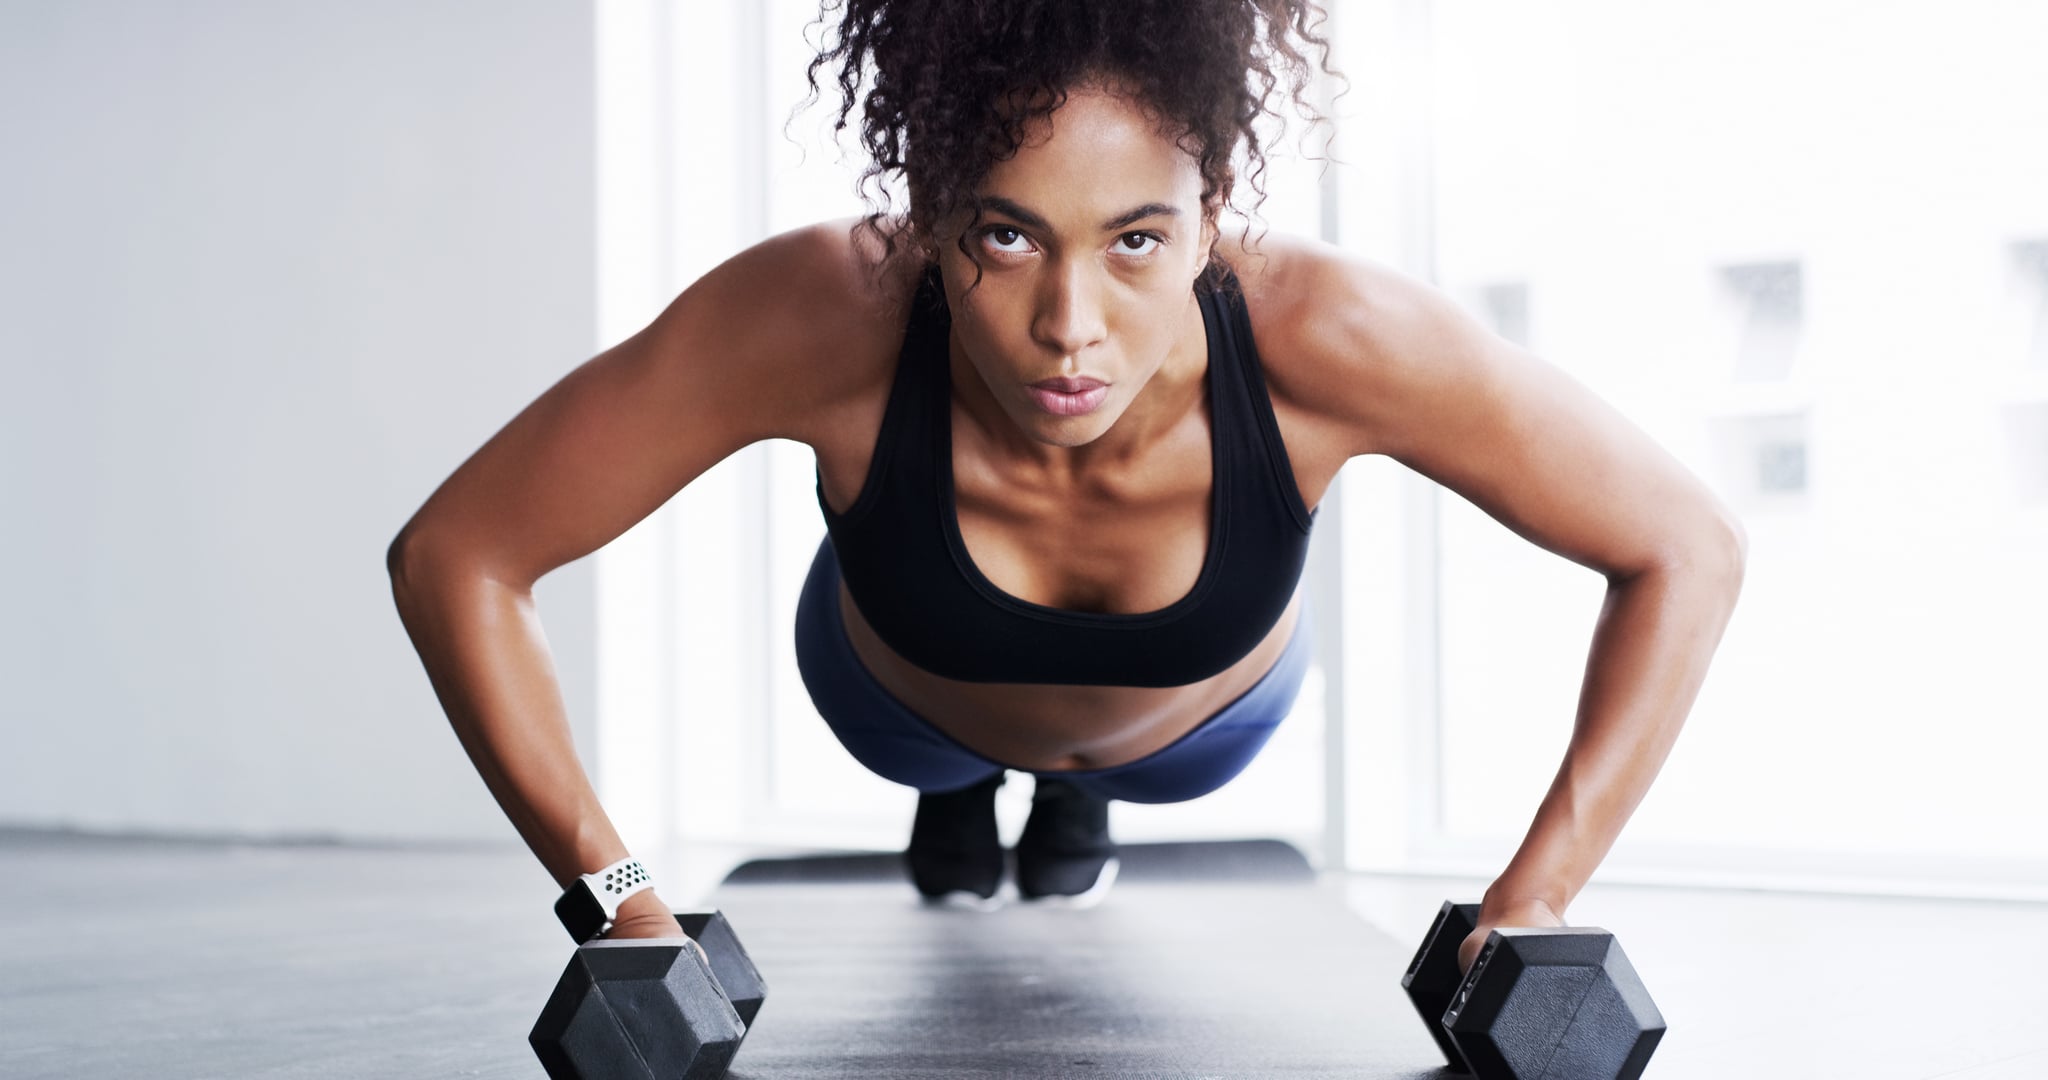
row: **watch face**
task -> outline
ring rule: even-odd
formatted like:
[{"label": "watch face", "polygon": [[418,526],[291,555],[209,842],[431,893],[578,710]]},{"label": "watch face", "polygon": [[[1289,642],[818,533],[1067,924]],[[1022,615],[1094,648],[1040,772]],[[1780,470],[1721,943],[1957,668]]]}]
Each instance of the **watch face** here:
[{"label": "watch face", "polygon": [[574,940],[580,944],[595,936],[609,920],[605,906],[591,891],[587,882],[579,878],[563,893],[554,906],[555,912]]}]

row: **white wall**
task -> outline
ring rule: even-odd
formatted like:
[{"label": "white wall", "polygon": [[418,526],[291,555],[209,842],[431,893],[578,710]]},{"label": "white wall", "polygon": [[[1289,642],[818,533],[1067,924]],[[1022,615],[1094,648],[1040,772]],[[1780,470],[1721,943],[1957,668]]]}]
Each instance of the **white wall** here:
[{"label": "white wall", "polygon": [[[596,351],[593,6],[577,3],[79,2],[0,5],[0,462],[0,611],[0,823],[156,831],[517,840],[455,741],[393,608],[382,559],[389,539],[447,473],[546,386]],[[594,584],[588,559],[543,579],[536,593],[580,743],[594,724]]]}]

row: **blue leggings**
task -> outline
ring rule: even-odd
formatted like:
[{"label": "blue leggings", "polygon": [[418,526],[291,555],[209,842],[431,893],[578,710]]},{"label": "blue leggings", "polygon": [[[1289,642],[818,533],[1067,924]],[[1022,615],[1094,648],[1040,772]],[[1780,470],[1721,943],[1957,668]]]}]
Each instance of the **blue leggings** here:
[{"label": "blue leggings", "polygon": [[839,609],[840,568],[828,535],[819,548],[799,598],[794,646],[801,675],[815,706],[847,751],[863,766],[883,778],[927,792],[952,791],[972,785],[1006,769],[1063,779],[1105,798],[1142,803],[1165,803],[1191,800],[1220,788],[1248,765],[1292,708],[1312,653],[1307,604],[1290,641],[1271,670],[1241,696],[1172,743],[1137,760],[1107,768],[1040,771],[1006,765],[971,750],[902,704],[862,664],[845,632]]}]

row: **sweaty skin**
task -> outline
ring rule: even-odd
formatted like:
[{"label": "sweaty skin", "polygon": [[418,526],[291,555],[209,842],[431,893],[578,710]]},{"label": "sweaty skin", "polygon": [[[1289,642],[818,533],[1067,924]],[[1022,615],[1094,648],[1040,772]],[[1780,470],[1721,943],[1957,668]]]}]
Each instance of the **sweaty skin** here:
[{"label": "sweaty skin", "polygon": [[[1661,769],[1697,693],[1740,591],[1747,542],[1736,518],[1678,461],[1569,375],[1487,331],[1432,287],[1327,245],[1268,234],[1255,244],[1227,235],[1217,251],[1239,274],[1272,405],[1302,499],[1314,509],[1346,459],[1381,453],[1440,483],[1540,547],[1604,574],[1610,586],[1591,641],[1572,738],[1523,843],[1483,898],[1478,930],[1460,949],[1464,967],[1494,926],[1557,926]],[[771,237],[695,281],[650,326],[565,376],[460,466],[401,531],[387,558],[400,611],[456,732],[495,797],[559,885],[627,854],[576,757],[530,591],[537,578],[613,540],[722,458],[762,438],[789,438],[814,448],[827,505],[844,511],[860,491],[877,435],[916,268],[881,272],[873,246],[840,221]],[[1082,85],[982,184],[983,197],[1002,200],[970,237],[982,277],[946,236],[937,244],[955,327],[951,347],[954,470],[961,531],[977,568],[1006,593],[1047,606],[1126,614],[1165,608],[1192,588],[1206,549],[1210,466],[1201,325],[1191,286],[1209,252],[1193,160],[1136,105],[1102,85]],[[1166,745],[1256,681],[1272,664],[1298,616],[1299,599],[1254,652],[1215,678],[1177,688],[1009,686],[939,680],[889,652],[842,591],[842,615],[861,661],[903,702],[984,755],[1036,770],[1117,765]],[[1055,376],[1091,376],[1111,384],[1103,405],[1085,416],[1057,416],[1035,407],[1026,384]],[[612,936],[681,936],[651,890],[627,900]]]}]

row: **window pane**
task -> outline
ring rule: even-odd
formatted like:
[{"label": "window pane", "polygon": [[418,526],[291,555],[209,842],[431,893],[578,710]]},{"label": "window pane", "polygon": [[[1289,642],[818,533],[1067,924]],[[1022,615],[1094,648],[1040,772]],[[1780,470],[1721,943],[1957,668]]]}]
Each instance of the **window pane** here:
[{"label": "window pane", "polygon": [[[2047,6],[1984,2],[1936,5],[1788,4],[1750,0],[1692,7],[1599,0],[1447,0],[1434,6],[1437,260],[1442,282],[1497,327],[1593,387],[1693,469],[1742,515],[1753,544],[1743,600],[1676,751],[1623,841],[2048,859],[2048,790],[2031,774],[2048,749],[2042,658],[2048,655],[2048,174]],[[1603,580],[1518,538],[1462,500],[1446,494],[1443,527],[1444,823],[1454,836],[1520,838],[1569,738]]]}]

